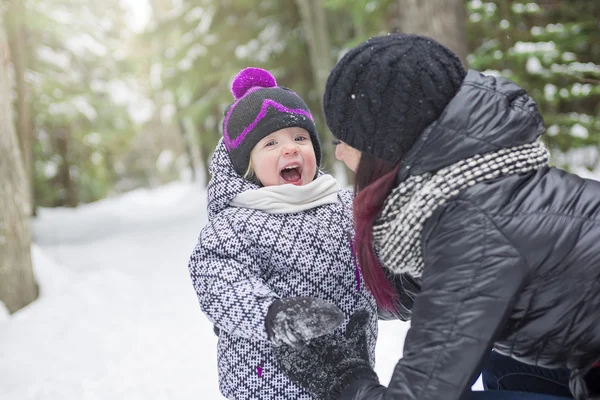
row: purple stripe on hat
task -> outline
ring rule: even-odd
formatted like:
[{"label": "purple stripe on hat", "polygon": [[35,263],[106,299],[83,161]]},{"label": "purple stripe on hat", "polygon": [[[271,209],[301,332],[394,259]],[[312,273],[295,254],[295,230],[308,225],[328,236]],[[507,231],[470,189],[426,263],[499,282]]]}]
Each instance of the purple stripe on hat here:
[{"label": "purple stripe on hat", "polygon": [[262,87],[256,86],[251,88],[241,97],[236,100],[231,107],[228,112],[225,118],[224,125],[224,143],[227,150],[228,151],[232,150],[231,149],[230,145],[231,141],[229,137],[227,128],[229,119],[232,113],[237,105],[240,101],[251,93],[256,91],[262,89]]},{"label": "purple stripe on hat", "polygon": [[[290,109],[270,99],[265,99],[261,107],[261,110],[254,121],[246,127],[236,139],[232,140],[229,136],[227,127],[229,119],[236,105],[242,99],[239,99],[231,108],[225,119],[224,126],[224,140],[226,148],[230,151],[233,149],[238,147],[244,139],[247,134],[254,129],[259,122],[265,117],[269,106],[273,107],[279,112],[303,115],[307,117],[312,121],[313,121],[312,115],[307,111],[303,109]],[[247,94],[254,90],[251,89]]]}]

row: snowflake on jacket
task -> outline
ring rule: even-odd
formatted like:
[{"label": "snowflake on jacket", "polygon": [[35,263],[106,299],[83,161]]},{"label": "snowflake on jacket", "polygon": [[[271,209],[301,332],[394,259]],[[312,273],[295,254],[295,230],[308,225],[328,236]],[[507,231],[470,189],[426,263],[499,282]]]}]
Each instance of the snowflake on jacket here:
[{"label": "snowflake on jacket", "polygon": [[234,170],[221,140],[212,159],[210,170],[212,178],[208,186],[208,223],[203,229],[189,262],[189,270],[202,310],[220,331],[218,343],[218,367],[221,393],[229,399],[312,399],[311,394],[294,384],[278,367],[265,326],[265,316],[274,299],[297,296],[317,297],[338,306],[345,313],[346,321],[336,332],[342,334],[351,315],[359,309],[366,309],[370,314],[367,336],[372,364],[374,360],[377,331],[377,308],[374,300],[364,285],[354,263],[350,242],[353,235],[352,208],[352,192],[341,189],[338,194],[339,202],[292,214],[270,214],[253,209],[232,207],[230,203],[235,196],[245,191],[259,189],[256,185],[240,177]]}]

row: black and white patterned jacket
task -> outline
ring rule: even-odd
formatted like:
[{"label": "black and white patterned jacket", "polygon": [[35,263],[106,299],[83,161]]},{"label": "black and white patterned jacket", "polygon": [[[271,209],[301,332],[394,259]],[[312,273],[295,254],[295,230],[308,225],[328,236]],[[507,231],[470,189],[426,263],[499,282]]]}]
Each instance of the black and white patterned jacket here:
[{"label": "black and white patterned jacket", "polygon": [[[189,270],[203,312],[220,331],[218,343],[218,368],[221,393],[229,399],[313,399],[311,395],[291,382],[278,367],[265,329],[265,318],[268,308],[275,299],[296,296],[314,296],[335,304],[346,314],[346,322],[357,309],[367,309],[372,315],[368,332],[371,360],[374,365],[375,347],[377,332],[377,308],[373,298],[366,288],[355,264],[351,250],[352,225],[352,192],[345,190],[338,191],[338,202],[291,214],[270,214],[253,209],[232,207],[229,202],[242,191],[259,189],[256,185],[240,177],[233,169],[222,142],[219,142],[211,163],[211,180],[208,186],[208,224],[203,228],[189,263]],[[345,324],[336,332],[344,333]]]}]

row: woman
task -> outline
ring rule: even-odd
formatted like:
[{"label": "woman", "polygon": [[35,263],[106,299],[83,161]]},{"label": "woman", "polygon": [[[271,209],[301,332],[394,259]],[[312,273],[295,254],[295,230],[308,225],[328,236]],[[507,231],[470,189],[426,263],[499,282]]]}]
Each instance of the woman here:
[{"label": "woman", "polygon": [[364,278],[380,307],[393,309],[397,296],[385,273],[406,274],[421,281],[421,290],[414,299],[411,328],[407,334],[403,358],[398,362],[388,388],[380,385],[366,358],[363,325],[366,316],[357,313],[346,338],[328,336],[300,349],[281,348],[278,357],[283,369],[296,381],[327,399],[435,399],[456,400],[464,397],[489,358],[491,349],[525,363],[552,368],[568,367],[571,371],[570,390],[580,400],[600,397],[598,370],[592,367],[600,360],[600,246],[600,184],[547,166],[548,154],[540,139],[545,127],[536,105],[523,89],[505,79],[485,76],[475,71],[465,72],[456,55],[432,39],[411,35],[389,35],[370,39],[348,52],[330,73],[324,97],[324,110],[329,128],[345,147],[337,151],[340,158],[357,159],[355,209],[357,251]]}]

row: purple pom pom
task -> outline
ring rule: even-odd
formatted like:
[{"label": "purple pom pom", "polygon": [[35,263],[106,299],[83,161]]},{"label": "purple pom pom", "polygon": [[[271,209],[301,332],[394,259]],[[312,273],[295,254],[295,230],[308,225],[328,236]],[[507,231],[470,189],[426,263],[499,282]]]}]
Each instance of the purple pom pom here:
[{"label": "purple pom pom", "polygon": [[233,81],[231,89],[233,95],[236,100],[245,95],[250,88],[255,87],[265,87],[265,88],[278,86],[275,79],[268,71],[260,68],[250,67],[242,70],[237,74]]}]

